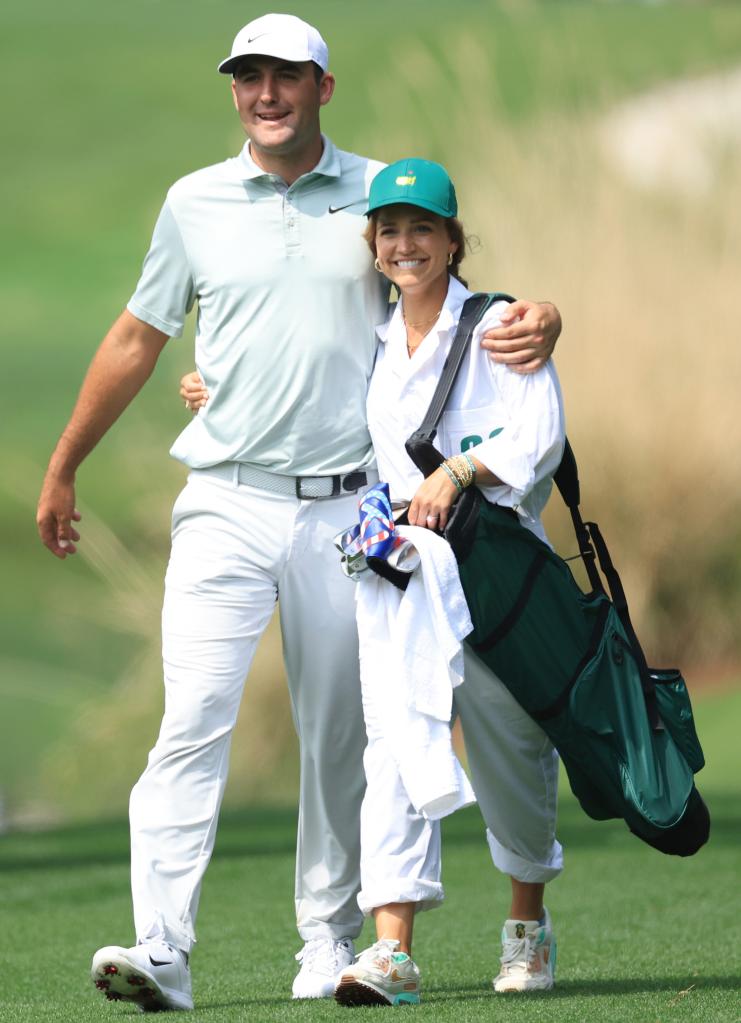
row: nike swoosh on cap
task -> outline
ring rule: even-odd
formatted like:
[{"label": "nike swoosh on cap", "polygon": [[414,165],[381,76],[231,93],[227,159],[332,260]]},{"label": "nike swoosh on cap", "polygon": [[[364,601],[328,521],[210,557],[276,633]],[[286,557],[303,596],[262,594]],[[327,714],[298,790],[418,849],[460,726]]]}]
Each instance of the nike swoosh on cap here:
[{"label": "nike swoosh on cap", "polygon": [[248,38],[247,43],[249,44],[256,40],[257,39],[263,37],[270,33],[264,32],[256,35],[252,37]]},{"label": "nike swoosh on cap", "polygon": [[341,206],[336,206],[328,205],[328,214],[334,214],[358,204],[367,202],[367,197],[363,197]]},{"label": "nike swoosh on cap", "polygon": [[153,959],[150,954],[149,959],[151,964],[156,967],[168,965],[172,965],[172,961],[157,961]]}]

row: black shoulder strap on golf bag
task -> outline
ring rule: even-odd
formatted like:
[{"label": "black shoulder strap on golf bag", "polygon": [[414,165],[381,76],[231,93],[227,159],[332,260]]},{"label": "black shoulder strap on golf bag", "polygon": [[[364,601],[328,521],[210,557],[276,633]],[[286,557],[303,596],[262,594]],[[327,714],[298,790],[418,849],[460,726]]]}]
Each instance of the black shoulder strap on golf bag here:
[{"label": "black shoulder strap on golf bag", "polygon": [[514,298],[507,293],[474,293],[464,303],[455,336],[429,407],[421,425],[407,440],[405,446],[412,459],[424,474],[428,475],[444,461],[444,456],[433,446],[438,424],[444,410],[475,329],[488,309],[497,301],[514,302]]},{"label": "black shoulder strap on golf bag", "polygon": [[[597,524],[583,521],[580,511],[580,490],[577,463],[567,437],[562,458],[554,477],[554,481],[571,515],[579,550],[592,590],[606,594],[597,563],[608,585],[610,598],[627,634],[640,675],[651,726],[657,730],[663,728],[657,709],[654,683],[641,646],[631,621],[624,589]],[[464,304],[456,334],[430,405],[420,427],[407,441],[406,448],[415,463],[428,475],[444,460],[444,456],[433,446],[438,424],[448,400],[464,357],[476,327],[490,306],[497,301],[515,301],[510,295],[498,293],[475,293]]]},{"label": "black shoulder strap on golf bag", "polygon": [[421,440],[432,442],[436,436],[437,426],[444,410],[475,329],[488,309],[497,301],[514,302],[514,298],[506,293],[496,293],[475,293],[464,302],[456,333],[430,404],[422,424],[412,436]]}]

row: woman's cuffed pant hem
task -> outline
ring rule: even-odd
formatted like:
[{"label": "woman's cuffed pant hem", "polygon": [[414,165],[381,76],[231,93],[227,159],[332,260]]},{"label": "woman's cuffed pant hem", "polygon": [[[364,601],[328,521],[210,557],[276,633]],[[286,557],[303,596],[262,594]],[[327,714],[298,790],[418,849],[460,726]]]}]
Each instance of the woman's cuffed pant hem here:
[{"label": "woman's cuffed pant hem", "polygon": [[557,877],[563,869],[563,851],[560,843],[554,840],[550,856],[546,862],[539,862],[527,859],[502,846],[487,828],[487,838],[493,863],[498,870],[521,882],[528,883],[546,883]]},{"label": "woman's cuffed pant hem", "polygon": [[422,885],[388,887],[383,889],[377,889],[361,890],[358,896],[358,904],[365,917],[371,915],[374,910],[395,903],[415,903],[415,912],[421,912],[435,908],[441,904],[445,896],[442,884],[429,882]]}]

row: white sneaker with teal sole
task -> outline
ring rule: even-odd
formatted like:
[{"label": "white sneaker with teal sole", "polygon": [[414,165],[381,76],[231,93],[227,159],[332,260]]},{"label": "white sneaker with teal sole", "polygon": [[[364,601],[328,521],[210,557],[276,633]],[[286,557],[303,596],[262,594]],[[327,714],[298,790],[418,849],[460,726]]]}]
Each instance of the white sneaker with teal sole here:
[{"label": "white sneaker with teal sole", "polygon": [[502,932],[502,951],[500,972],[493,982],[494,991],[498,993],[540,991],[550,990],[554,985],[556,961],[556,940],[552,930],[550,915],[545,908],[543,921],[506,920]]},{"label": "white sneaker with teal sole", "polygon": [[144,1012],[154,1012],[166,1010],[193,1010],[193,1004],[190,971],[186,957],[183,952],[163,942],[147,942],[128,948],[113,946],[101,948],[95,955],[92,962],[91,975],[95,985],[110,1001],[123,1001],[136,1004]]},{"label": "white sneaker with teal sole", "polygon": [[323,938],[309,939],[295,957],[301,964],[301,969],[293,981],[292,998],[297,999],[330,998],[334,993],[337,976],[343,968],[353,962],[355,955],[353,940],[346,937],[341,939]]},{"label": "white sneaker with teal sole", "polygon": [[335,990],[335,999],[339,1004],[350,1007],[359,1006],[420,1004],[420,974],[416,965],[406,953],[398,951],[399,942],[395,940],[381,939],[358,956],[354,964],[344,969],[338,978]]}]

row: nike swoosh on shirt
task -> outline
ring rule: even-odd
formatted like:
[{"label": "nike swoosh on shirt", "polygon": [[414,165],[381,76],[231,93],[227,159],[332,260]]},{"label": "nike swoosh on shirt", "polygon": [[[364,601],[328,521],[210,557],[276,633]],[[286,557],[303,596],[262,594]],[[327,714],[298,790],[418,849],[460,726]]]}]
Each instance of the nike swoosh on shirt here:
[{"label": "nike swoosh on shirt", "polygon": [[364,197],[363,198],[355,200],[347,204],[340,206],[336,206],[328,205],[328,214],[334,214],[341,211],[358,204],[366,202],[368,198]]}]

